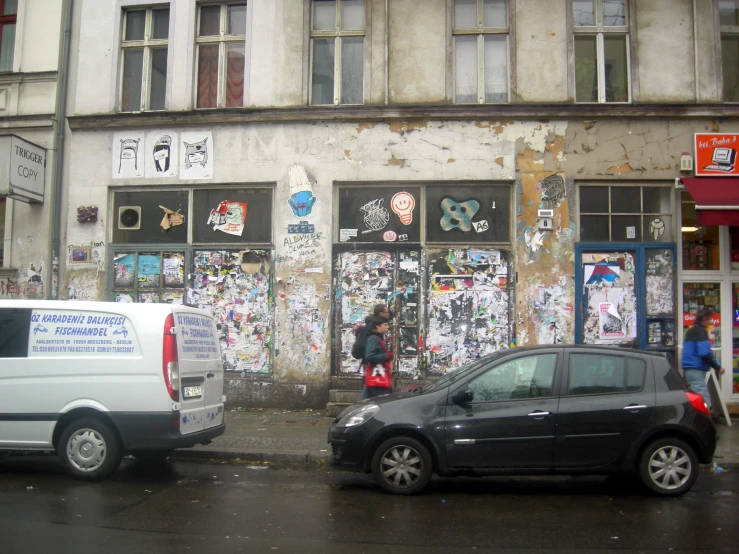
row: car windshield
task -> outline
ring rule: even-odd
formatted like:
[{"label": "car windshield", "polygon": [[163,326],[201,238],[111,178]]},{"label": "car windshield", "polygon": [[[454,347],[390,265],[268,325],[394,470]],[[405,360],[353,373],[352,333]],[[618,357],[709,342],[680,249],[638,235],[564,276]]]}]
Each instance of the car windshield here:
[{"label": "car windshield", "polygon": [[501,355],[503,352],[493,354],[471,362],[447,373],[439,379],[423,388],[420,392],[432,392],[446,387],[463,378],[476,370],[483,365],[487,364]]}]

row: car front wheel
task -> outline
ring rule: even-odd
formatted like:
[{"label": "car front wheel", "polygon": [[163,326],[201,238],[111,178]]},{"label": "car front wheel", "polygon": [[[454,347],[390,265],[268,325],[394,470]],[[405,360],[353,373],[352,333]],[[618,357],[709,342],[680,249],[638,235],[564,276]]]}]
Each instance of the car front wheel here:
[{"label": "car front wheel", "polygon": [[122,451],[115,433],[102,421],[91,418],[83,418],[71,422],[63,431],[57,448],[57,452],[63,464],[75,478],[90,481],[98,481],[105,478],[119,467],[122,457]]},{"label": "car front wheel", "polygon": [[673,438],[662,438],[651,443],[643,450],[639,462],[639,476],[643,484],[654,493],[664,496],[678,496],[691,489],[698,477],[698,460],[694,451],[686,442]]},{"label": "car front wheel", "polygon": [[422,443],[415,439],[401,436],[392,438],[385,441],[378,447],[373,456],[372,465],[372,472],[379,485],[388,492],[407,495],[418,493],[425,487],[431,478],[432,470],[432,460],[428,450]]}]

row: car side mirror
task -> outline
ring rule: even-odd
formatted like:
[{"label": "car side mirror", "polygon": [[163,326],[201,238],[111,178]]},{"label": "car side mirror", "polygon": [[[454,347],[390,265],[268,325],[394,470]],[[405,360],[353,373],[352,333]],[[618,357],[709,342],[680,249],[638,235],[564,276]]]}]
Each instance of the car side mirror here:
[{"label": "car side mirror", "polygon": [[452,400],[455,404],[462,405],[468,404],[474,399],[474,395],[473,391],[468,389],[464,389],[457,392],[453,395]]}]

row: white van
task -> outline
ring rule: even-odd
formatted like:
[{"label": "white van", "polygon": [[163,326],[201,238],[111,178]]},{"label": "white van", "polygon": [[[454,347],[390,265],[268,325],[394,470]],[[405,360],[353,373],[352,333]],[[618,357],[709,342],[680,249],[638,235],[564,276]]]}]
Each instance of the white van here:
[{"label": "white van", "polygon": [[208,442],[224,432],[223,366],[215,320],[202,310],[171,304],[138,304],[99,302],[0,300],[0,450],[56,450],[63,463],[76,478],[99,481],[115,471],[126,452],[140,459],[164,458],[174,449]]}]

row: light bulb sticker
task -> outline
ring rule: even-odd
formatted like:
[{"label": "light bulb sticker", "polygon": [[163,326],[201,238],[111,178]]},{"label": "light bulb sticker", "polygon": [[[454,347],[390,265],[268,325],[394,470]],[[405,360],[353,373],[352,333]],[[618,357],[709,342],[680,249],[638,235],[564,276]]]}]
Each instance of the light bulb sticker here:
[{"label": "light bulb sticker", "polygon": [[407,225],[411,224],[412,220],[412,213],[415,206],[415,199],[410,193],[403,191],[395,194],[392,199],[390,206],[394,213],[397,214],[402,224]]}]

